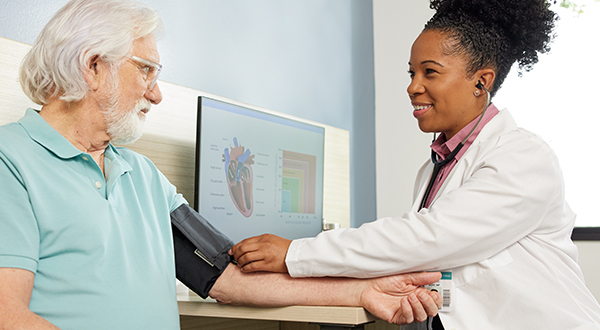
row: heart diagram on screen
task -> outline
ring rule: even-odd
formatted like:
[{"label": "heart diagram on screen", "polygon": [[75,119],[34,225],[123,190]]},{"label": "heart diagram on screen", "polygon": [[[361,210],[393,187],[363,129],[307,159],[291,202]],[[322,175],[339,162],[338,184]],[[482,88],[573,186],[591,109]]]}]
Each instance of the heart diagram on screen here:
[{"label": "heart diagram on screen", "polygon": [[254,164],[254,155],[252,155],[250,149],[245,149],[243,146],[239,145],[236,137],[233,139],[235,147],[225,148],[223,156],[223,161],[225,162],[225,166],[228,189],[233,202],[242,215],[249,217],[253,211],[253,175],[252,164]]}]

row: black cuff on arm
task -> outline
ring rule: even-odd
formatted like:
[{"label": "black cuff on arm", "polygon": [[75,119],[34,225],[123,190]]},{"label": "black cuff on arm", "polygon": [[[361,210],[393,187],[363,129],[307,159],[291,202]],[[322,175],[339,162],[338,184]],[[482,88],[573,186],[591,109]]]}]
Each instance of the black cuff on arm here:
[{"label": "black cuff on arm", "polygon": [[228,252],[233,245],[232,241],[214,227],[187,204],[183,204],[171,213],[171,221],[173,234],[176,268],[176,276],[182,283],[205,299],[215,282],[232,260]]}]

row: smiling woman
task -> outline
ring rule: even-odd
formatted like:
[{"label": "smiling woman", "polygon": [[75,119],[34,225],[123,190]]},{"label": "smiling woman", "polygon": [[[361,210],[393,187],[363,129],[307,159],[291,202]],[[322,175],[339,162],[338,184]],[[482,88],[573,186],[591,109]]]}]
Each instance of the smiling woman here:
[{"label": "smiling woman", "polygon": [[480,92],[475,86],[483,80],[483,84],[491,88],[495,74],[491,68],[483,68],[469,77],[466,72],[467,62],[463,57],[447,54],[447,34],[433,29],[422,33],[413,45],[409,64],[410,68],[411,83],[407,90],[414,108],[413,116],[418,120],[420,129],[424,132],[443,132],[447,140],[451,138],[470,122],[481,114],[485,108],[486,102],[484,98],[473,97],[475,92]]}]

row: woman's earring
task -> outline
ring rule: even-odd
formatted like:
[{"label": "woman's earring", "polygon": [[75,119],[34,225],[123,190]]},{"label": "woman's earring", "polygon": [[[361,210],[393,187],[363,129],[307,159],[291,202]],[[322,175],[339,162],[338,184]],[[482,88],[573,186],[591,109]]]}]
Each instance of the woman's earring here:
[{"label": "woman's earring", "polygon": [[474,93],[474,94],[476,97],[480,96],[480,90],[476,90]]}]

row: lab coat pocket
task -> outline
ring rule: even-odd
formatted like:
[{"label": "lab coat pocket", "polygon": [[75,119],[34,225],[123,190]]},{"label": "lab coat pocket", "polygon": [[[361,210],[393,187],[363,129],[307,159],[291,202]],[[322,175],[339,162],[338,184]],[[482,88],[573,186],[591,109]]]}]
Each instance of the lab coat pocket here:
[{"label": "lab coat pocket", "polygon": [[487,273],[495,268],[507,265],[511,263],[513,259],[509,251],[506,249],[489,258],[480,262],[472,264],[457,268],[455,270],[454,278],[456,287],[459,287],[468,283]]}]

